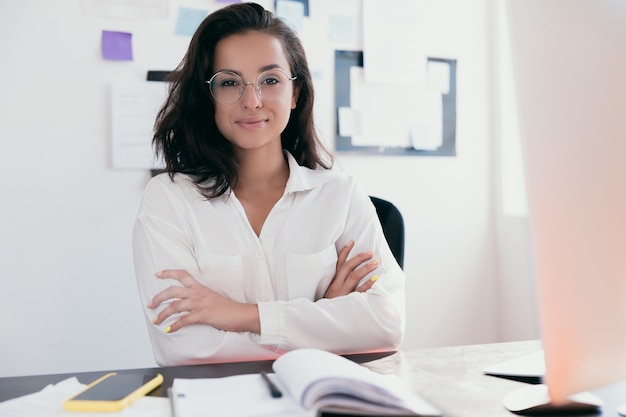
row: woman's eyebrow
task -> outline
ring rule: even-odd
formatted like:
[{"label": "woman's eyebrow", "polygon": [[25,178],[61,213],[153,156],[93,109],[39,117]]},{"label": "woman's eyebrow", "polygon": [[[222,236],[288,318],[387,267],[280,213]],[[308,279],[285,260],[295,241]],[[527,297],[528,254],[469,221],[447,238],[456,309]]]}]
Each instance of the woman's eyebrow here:
[{"label": "woman's eyebrow", "polygon": [[[283,70],[288,71],[281,66],[282,65],[276,64],[268,64],[270,65],[266,65],[259,68],[259,73],[273,69],[274,69],[278,68]],[[238,75],[242,78],[242,74],[240,71],[228,68],[222,68],[215,71],[215,73],[219,72],[224,71],[230,72]]]},{"label": "woman's eyebrow", "polygon": [[222,72],[230,72],[236,74],[240,76],[242,75],[241,72],[233,69],[227,68],[222,68],[217,70],[216,69],[215,73]]},{"label": "woman's eyebrow", "polygon": [[277,64],[271,64],[269,65],[268,65],[261,67],[259,71],[262,72],[273,69],[279,68],[284,70],[285,69],[281,66]]}]

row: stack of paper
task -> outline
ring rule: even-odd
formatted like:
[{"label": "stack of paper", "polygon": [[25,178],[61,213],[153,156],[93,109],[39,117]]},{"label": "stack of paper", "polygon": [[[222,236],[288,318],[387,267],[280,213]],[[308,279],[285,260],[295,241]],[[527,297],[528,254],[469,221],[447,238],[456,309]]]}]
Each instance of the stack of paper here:
[{"label": "stack of paper", "polygon": [[[94,417],[94,413],[71,412],[64,410],[63,405],[65,400],[83,389],[86,385],[79,382],[77,378],[73,377],[53,385],[49,385],[39,392],[8,400],[0,403],[0,417]],[[106,413],[107,417],[123,416],[128,417],[171,417],[171,407],[167,398],[149,397],[142,397],[131,405],[120,412],[112,413]]]}]

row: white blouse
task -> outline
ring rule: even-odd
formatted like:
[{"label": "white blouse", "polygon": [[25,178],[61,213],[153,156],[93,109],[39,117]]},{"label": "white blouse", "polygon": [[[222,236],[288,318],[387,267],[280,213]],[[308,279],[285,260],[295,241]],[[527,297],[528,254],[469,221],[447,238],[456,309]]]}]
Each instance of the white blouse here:
[{"label": "white blouse", "polygon": [[[368,196],[350,176],[335,170],[313,170],[299,166],[291,155],[287,153],[290,173],[284,194],[269,213],[259,236],[255,234],[234,191],[207,201],[187,176],[178,173],[171,181],[168,174],[161,174],[151,179],[146,187],[133,232],[133,249],[136,276],[156,361],[160,366],[233,361],[275,359],[284,351],[304,347],[314,347],[338,353],[350,353],[397,349],[403,337],[405,322],[404,274],[387,245],[376,212]],[[154,274],[165,269],[185,269],[204,285],[234,301],[258,304],[261,334],[228,332],[205,325],[190,325],[168,335],[162,330],[176,321],[176,314],[157,326],[150,322],[165,306],[149,309],[145,307],[157,293],[180,282],[173,280],[156,278]],[[370,290],[330,299],[322,298],[335,273],[338,253],[351,240],[356,241],[351,255],[374,249],[374,259],[380,259],[380,266],[363,280],[375,275],[380,276]]]}]

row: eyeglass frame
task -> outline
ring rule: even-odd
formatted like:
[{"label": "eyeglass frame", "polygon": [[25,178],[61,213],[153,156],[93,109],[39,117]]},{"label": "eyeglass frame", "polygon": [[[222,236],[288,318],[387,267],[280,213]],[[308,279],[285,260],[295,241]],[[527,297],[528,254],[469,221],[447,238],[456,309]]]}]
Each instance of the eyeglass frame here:
[{"label": "eyeglass frame", "polygon": [[[274,102],[278,101],[281,99],[273,100],[269,99],[264,96],[263,97],[262,88],[257,84],[263,74],[270,71],[277,70],[283,73],[287,76],[287,81],[294,81],[297,79],[297,75],[290,76],[287,71],[279,67],[264,70],[264,71],[259,74],[254,82],[252,81],[244,82],[243,77],[236,72],[229,70],[221,70],[215,73],[211,76],[209,80],[205,80],[205,83],[209,85],[209,91],[212,97],[217,101],[223,104],[233,104],[241,100],[244,94],[245,88],[249,85],[253,85],[260,98],[262,99]],[[213,93],[211,86],[212,81],[220,74],[224,74],[225,73],[234,75],[241,79],[242,83],[239,89],[240,93],[238,99],[232,102],[224,102],[217,99]]]}]

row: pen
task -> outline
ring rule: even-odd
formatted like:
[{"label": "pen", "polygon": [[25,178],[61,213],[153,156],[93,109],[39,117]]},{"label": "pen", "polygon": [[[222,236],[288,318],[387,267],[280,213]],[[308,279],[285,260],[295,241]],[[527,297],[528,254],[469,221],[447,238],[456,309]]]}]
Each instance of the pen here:
[{"label": "pen", "polygon": [[176,417],[176,413],[173,398],[172,389],[170,386],[167,390],[167,394],[170,406],[171,412],[173,417]]},{"label": "pen", "polygon": [[270,391],[271,396],[274,398],[278,398],[282,397],[282,393],[278,388],[271,380],[265,371],[261,371],[260,374],[263,379],[266,383]]}]

